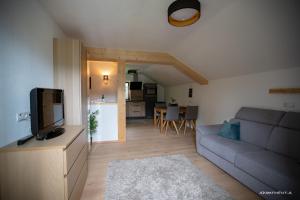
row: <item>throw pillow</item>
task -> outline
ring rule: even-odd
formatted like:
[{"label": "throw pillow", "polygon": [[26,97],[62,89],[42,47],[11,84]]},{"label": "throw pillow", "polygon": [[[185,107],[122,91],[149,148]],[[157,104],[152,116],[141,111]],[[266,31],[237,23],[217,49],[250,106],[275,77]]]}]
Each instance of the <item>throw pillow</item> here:
[{"label": "throw pillow", "polygon": [[219,133],[217,134],[219,135],[226,138],[236,140],[240,140],[240,122],[231,122],[233,123],[225,121],[224,120],[223,126]]}]

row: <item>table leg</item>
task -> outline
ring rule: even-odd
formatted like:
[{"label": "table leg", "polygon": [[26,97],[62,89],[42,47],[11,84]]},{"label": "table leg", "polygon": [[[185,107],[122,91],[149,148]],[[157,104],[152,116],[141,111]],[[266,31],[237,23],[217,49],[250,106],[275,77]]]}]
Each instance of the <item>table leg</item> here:
[{"label": "table leg", "polygon": [[165,113],[161,112],[160,113],[160,130],[161,134],[163,130],[163,114]]},{"label": "table leg", "polygon": [[154,126],[158,125],[157,124],[156,119],[156,108],[154,106],[154,120],[153,118],[154,122]]}]

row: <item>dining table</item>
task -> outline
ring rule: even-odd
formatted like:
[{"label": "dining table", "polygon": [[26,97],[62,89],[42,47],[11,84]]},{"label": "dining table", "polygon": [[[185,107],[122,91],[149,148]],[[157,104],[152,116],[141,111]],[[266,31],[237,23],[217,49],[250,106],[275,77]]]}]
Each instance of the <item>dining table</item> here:
[{"label": "dining table", "polygon": [[[154,107],[154,125],[157,126],[156,115],[158,112],[159,114],[160,120],[159,124],[160,122],[160,132],[164,131],[163,130],[163,125],[164,115],[167,111],[167,107]],[[185,114],[186,110],[186,106],[179,106],[179,113],[181,114]]]}]

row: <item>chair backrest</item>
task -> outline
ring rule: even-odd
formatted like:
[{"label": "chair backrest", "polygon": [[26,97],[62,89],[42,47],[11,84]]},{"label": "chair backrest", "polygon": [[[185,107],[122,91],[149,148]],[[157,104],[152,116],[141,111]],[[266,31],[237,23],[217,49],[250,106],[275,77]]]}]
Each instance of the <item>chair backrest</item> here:
[{"label": "chair backrest", "polygon": [[198,106],[187,106],[186,110],[185,119],[188,120],[197,120],[198,116]]},{"label": "chair backrest", "polygon": [[166,102],[156,102],[155,105],[155,107],[162,108],[168,107],[166,105]]},{"label": "chair backrest", "polygon": [[177,106],[168,106],[167,109],[166,116],[166,120],[178,120],[179,118],[179,107]]}]

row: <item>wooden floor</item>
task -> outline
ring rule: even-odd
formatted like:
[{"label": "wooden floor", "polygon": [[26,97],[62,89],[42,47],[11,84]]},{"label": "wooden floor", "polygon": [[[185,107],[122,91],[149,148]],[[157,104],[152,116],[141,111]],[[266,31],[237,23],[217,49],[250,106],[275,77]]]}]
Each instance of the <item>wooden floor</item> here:
[{"label": "wooden floor", "polygon": [[167,136],[160,134],[159,129],[154,127],[151,120],[131,120],[127,122],[127,142],[123,144],[117,143],[109,143],[103,144],[97,143],[93,144],[88,161],[89,167],[88,177],[81,199],[88,200],[99,200],[104,198],[106,172],[108,164],[111,160],[136,159],[148,157],[175,154],[183,154],[191,160],[201,170],[217,184],[222,188],[231,194],[234,199],[247,200],[260,199],[257,195],[251,191],[210,162],[198,154],[196,153],[195,144],[195,136],[189,132],[188,136],[176,136],[175,131],[171,130]]}]

